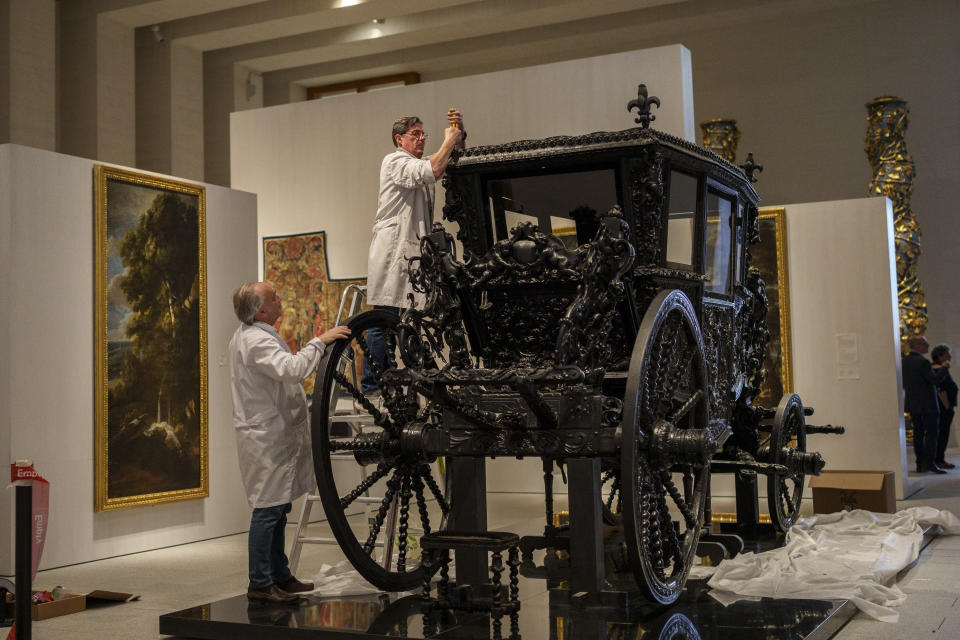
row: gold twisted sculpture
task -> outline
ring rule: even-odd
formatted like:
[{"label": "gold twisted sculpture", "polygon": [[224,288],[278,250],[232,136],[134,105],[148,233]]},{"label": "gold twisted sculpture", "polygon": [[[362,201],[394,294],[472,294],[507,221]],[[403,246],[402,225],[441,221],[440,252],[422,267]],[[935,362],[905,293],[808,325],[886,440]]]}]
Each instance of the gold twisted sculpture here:
[{"label": "gold twisted sculpture", "polygon": [[901,343],[903,349],[909,336],[925,334],[927,324],[927,310],[924,292],[917,275],[917,262],[921,253],[920,240],[921,231],[910,205],[915,175],[914,161],[906,149],[904,137],[908,122],[909,110],[906,100],[898,97],[877,97],[866,104],[868,125],[865,141],[865,150],[873,172],[869,187],[869,194],[889,197],[893,204]]},{"label": "gold twisted sculpture", "polygon": [[727,118],[716,118],[700,123],[703,136],[702,146],[714,152],[731,163],[735,162],[736,151],[740,138],[740,132],[736,125],[736,120]]}]

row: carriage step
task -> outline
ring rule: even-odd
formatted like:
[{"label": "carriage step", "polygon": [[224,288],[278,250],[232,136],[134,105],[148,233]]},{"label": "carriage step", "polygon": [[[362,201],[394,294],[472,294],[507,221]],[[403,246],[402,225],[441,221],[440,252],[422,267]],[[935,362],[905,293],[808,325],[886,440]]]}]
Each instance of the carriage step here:
[{"label": "carriage step", "polygon": [[708,559],[710,566],[715,566],[724,559],[734,558],[744,550],[744,541],[739,535],[731,534],[712,534],[703,533],[700,538],[696,554],[699,557]]},{"label": "carriage step", "polygon": [[[423,596],[433,607],[469,611],[489,611],[492,619],[494,635],[500,637],[502,614],[509,614],[512,635],[518,634],[519,608],[518,586],[519,548],[520,539],[517,534],[506,532],[491,532],[443,531],[424,535],[420,541],[422,552],[421,560],[424,570]],[[451,585],[449,577],[450,552],[459,550],[481,551],[491,553],[489,585]],[[437,586],[437,599],[431,599],[431,577],[438,566],[441,578]],[[504,590],[500,580],[504,567],[502,554],[505,550],[508,554],[507,562],[509,586]],[[425,621],[429,619],[429,611],[425,616]]]}]

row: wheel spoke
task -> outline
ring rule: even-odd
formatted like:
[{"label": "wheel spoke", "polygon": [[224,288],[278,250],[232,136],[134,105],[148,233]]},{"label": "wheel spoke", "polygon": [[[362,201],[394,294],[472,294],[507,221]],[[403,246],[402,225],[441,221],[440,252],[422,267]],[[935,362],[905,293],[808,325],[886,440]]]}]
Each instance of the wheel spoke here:
[{"label": "wheel spoke", "polygon": [[791,497],[791,492],[785,480],[781,479],[780,481],[782,496],[786,506],[786,513],[788,517],[792,519],[792,515],[794,514],[794,506]]},{"label": "wheel spoke", "polygon": [[391,470],[391,467],[385,463],[380,463],[375,471],[362,481],[352,490],[340,499],[340,505],[343,510],[349,507],[360,495],[364,493]]},{"label": "wheel spoke", "polygon": [[374,521],[370,526],[370,532],[366,541],[363,546],[364,551],[368,554],[372,553],[376,545],[376,541],[388,512],[396,494],[399,489],[401,481],[399,477],[399,472],[395,472],[388,481],[387,485],[387,489],[381,503]]},{"label": "wheel spoke", "polygon": [[699,389],[687,399],[682,406],[669,416],[669,422],[675,425],[693,409],[693,407],[705,397],[703,389]]},{"label": "wheel spoke", "polygon": [[349,392],[352,397],[373,417],[376,424],[386,429],[395,435],[396,428],[385,413],[379,411],[365,395],[358,389],[341,373],[334,372],[333,376],[340,385]]},{"label": "wheel spoke", "polygon": [[409,521],[410,481],[410,476],[405,468],[402,478],[399,496],[400,500],[397,540],[398,548],[398,562],[397,567],[399,573],[406,573],[406,553]]},{"label": "wheel spoke", "polygon": [[444,515],[448,514],[450,509],[449,505],[432,474],[431,469],[425,464],[420,464],[419,473],[436,500]]},{"label": "wheel spoke", "polygon": [[424,494],[424,484],[421,478],[418,474],[412,474],[411,480],[413,489],[415,493],[422,527],[424,535],[431,533],[431,528],[429,519],[429,515]]},{"label": "wheel spoke", "polygon": [[660,481],[671,497],[684,518],[687,528],[693,528],[696,524],[696,518],[689,507],[672,480],[669,472],[665,471],[660,471]]}]

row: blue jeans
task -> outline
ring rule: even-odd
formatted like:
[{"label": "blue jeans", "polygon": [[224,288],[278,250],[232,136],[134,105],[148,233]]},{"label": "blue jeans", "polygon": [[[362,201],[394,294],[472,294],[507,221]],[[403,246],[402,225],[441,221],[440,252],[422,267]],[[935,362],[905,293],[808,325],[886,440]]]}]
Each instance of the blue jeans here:
[{"label": "blue jeans", "polygon": [[283,584],[292,577],[285,552],[284,533],[287,522],[286,514],[291,511],[292,506],[290,502],[276,506],[253,509],[248,539],[249,573],[250,587],[256,589],[265,588],[272,584]]},{"label": "blue jeans", "polygon": [[[382,332],[379,328],[372,328],[366,331],[366,341],[372,358],[380,371],[383,372],[386,368],[386,347]],[[361,385],[361,391],[364,393],[369,393],[378,389],[377,381],[372,369],[369,365],[368,360],[364,357]],[[401,310],[396,307],[378,305],[374,305],[373,309],[378,309],[387,310],[399,314]]]}]

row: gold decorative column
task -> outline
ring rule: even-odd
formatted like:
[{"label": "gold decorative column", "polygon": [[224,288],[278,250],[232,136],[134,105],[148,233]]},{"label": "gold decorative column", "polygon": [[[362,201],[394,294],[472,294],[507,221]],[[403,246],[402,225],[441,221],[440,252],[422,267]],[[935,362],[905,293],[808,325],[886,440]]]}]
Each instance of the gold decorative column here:
[{"label": "gold decorative column", "polygon": [[904,349],[909,336],[925,334],[927,322],[927,311],[924,292],[917,275],[917,262],[921,253],[920,242],[921,231],[910,205],[915,175],[914,162],[906,148],[904,137],[908,123],[909,109],[906,100],[898,97],[877,97],[866,104],[868,125],[865,141],[865,150],[873,172],[869,187],[869,194],[889,197],[893,203],[901,342]]},{"label": "gold decorative column", "polygon": [[740,132],[736,125],[736,120],[727,118],[716,118],[700,123],[703,136],[702,146],[714,152],[731,163],[735,163],[736,149],[740,139]]}]

